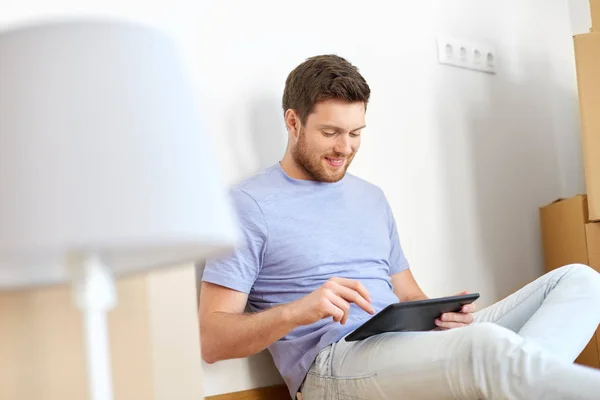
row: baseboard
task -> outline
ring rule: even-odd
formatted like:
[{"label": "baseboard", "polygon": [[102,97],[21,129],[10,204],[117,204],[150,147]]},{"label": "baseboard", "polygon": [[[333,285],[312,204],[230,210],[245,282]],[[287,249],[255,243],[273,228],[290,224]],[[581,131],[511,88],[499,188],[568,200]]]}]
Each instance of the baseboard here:
[{"label": "baseboard", "polygon": [[285,384],[260,388],[237,392],[218,395],[206,397],[205,400],[290,400],[289,392]]}]

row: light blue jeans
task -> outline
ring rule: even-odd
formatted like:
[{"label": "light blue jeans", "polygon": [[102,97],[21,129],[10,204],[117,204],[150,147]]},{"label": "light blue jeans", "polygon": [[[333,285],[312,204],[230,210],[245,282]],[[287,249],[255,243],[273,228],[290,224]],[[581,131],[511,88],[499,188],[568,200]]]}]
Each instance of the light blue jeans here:
[{"label": "light blue jeans", "polygon": [[587,266],[569,265],[550,272],[503,300],[475,314],[475,323],[467,327],[443,331],[392,333],[381,334],[358,342],[347,342],[343,339],[320,352],[309,372],[302,389],[303,400],[356,399],[374,400],[461,399],[545,399],[600,399],[600,371],[572,363],[590,340],[600,321],[600,274]]}]

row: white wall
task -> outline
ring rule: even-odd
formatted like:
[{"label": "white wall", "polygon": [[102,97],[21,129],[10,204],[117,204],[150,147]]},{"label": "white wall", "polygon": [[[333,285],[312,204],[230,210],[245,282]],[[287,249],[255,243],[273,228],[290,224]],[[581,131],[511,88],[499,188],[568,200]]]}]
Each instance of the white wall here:
[{"label": "white wall", "polygon": [[568,0],[572,30],[573,34],[581,34],[589,32],[591,28],[590,4],[589,0]]},{"label": "white wall", "polygon": [[[306,0],[301,2],[212,0],[208,1],[175,0],[150,3],[134,0],[106,0],[87,7],[86,13],[118,15],[140,18],[168,29],[181,43],[204,112],[206,127],[214,136],[226,176],[231,184],[278,159],[286,141],[279,102],[287,73],[306,58],[319,53],[338,53],[357,65],[373,88],[362,148],[351,171],[383,187],[396,216],[403,244],[416,276],[429,296],[441,296],[465,290],[481,292],[480,306],[487,305],[542,274],[538,216],[538,207],[559,197],[584,191],[569,7],[567,1],[522,0],[386,1],[375,2]],[[205,395],[244,389],[279,381],[265,354],[251,360],[236,360],[205,367]],[[438,65],[436,57],[436,35],[448,35],[495,46],[498,56],[498,72],[495,76]],[[0,1],[0,25],[41,15],[81,14],[80,2],[73,0],[54,1],[51,7],[40,0]]]},{"label": "white wall", "polygon": [[[197,70],[206,72],[198,79],[211,112],[210,127],[219,137],[231,181],[239,180],[257,168],[260,160],[253,156],[253,144],[271,148],[273,139],[280,143],[283,127],[278,106],[286,74],[297,64],[310,55],[332,51],[343,55],[359,66],[373,89],[363,147],[351,171],[384,187],[397,217],[406,251],[422,284],[431,296],[451,293],[465,289],[482,291],[482,304],[487,304],[537,276],[542,271],[536,208],[556,197],[583,191],[583,184],[578,139],[577,106],[569,11],[567,1],[439,1],[406,2],[339,2],[303,2],[301,7],[290,7],[279,1],[228,2],[206,2],[198,21],[199,29]],[[491,44],[498,50],[499,72],[494,76],[441,66],[437,63],[435,38],[439,33]],[[257,118],[264,125],[256,129]]]}]

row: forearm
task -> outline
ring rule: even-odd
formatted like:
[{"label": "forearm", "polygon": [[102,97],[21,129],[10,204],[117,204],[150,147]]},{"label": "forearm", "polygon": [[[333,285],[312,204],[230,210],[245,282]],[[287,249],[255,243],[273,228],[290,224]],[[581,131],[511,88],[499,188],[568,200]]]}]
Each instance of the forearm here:
[{"label": "forearm", "polygon": [[391,279],[394,292],[401,302],[419,300],[423,300],[428,298],[420,288],[410,270],[408,269],[392,275]]},{"label": "forearm", "polygon": [[425,300],[429,298],[422,292],[413,292],[415,293],[406,294],[402,296],[403,297],[398,296],[401,301],[408,301]]},{"label": "forearm", "polygon": [[410,290],[407,288],[394,288],[394,292],[401,302],[421,300],[429,299],[419,287],[411,287]]},{"label": "forearm", "polygon": [[242,358],[258,353],[284,336],[298,326],[294,317],[293,303],[275,307],[259,313],[250,313],[234,314],[223,312],[212,312],[201,323],[201,332],[202,354],[205,361],[211,363],[225,359]]}]

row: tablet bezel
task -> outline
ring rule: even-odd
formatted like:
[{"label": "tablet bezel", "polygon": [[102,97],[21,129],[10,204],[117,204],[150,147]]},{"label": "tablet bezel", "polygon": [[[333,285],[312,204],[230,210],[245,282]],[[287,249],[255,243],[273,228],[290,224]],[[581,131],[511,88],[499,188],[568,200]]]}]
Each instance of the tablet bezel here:
[{"label": "tablet bezel", "polygon": [[[377,314],[356,329],[345,338],[346,341],[353,341],[362,340],[374,335],[387,332],[399,332],[407,330],[397,330],[371,331],[371,328],[382,319],[387,318],[393,318],[394,314],[407,309],[412,309],[426,307],[433,307],[437,306],[439,310],[438,316],[447,312],[458,312],[464,305],[469,304],[475,301],[480,297],[480,293],[470,293],[468,294],[413,301],[394,303],[389,305]],[[436,328],[434,324],[432,328]]]}]

